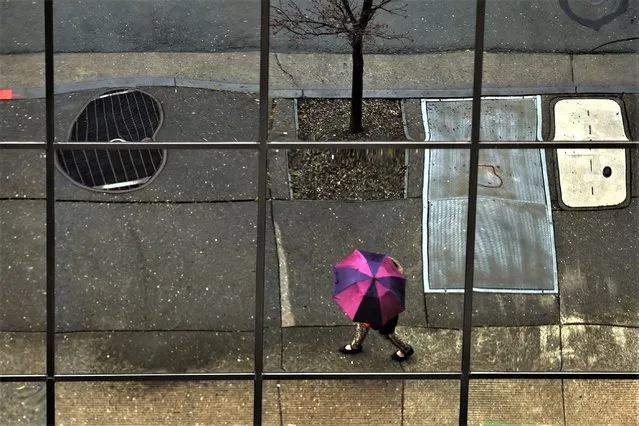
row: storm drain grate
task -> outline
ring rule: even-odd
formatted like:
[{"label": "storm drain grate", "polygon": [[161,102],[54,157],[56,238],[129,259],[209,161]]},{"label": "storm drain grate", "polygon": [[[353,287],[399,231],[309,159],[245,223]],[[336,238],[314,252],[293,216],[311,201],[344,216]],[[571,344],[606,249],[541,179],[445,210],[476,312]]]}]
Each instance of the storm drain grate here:
[{"label": "storm drain grate", "polygon": [[[88,102],[71,126],[68,139],[71,142],[137,142],[152,141],[163,123],[163,115],[161,104],[150,95],[139,90],[112,90]],[[156,149],[139,149],[105,150],[95,149],[81,150],[61,149],[57,151],[56,161],[60,170],[75,183],[85,188],[98,191],[123,192],[139,188],[151,182],[164,166],[166,159],[166,150]]]}]

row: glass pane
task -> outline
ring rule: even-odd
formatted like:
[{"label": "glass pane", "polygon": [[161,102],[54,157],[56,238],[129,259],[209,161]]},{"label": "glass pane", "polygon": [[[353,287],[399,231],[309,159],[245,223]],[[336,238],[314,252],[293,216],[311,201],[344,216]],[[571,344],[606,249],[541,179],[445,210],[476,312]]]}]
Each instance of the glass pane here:
[{"label": "glass pane", "polygon": [[[2,99],[2,89],[0,89],[0,142],[44,142],[46,133],[45,112],[45,105],[44,94],[42,97],[22,98],[12,98]],[[5,73],[4,66],[0,75],[0,80]],[[0,55],[0,61],[6,60],[1,58],[9,55]],[[7,97],[15,95],[7,92]]]},{"label": "glass pane", "polygon": [[470,383],[468,424],[494,425],[503,424],[573,424],[564,417],[564,394],[561,380],[477,380]]},{"label": "glass pane", "polygon": [[253,383],[245,381],[211,381],[207,382],[106,382],[58,383],[56,387],[56,422],[60,424],[97,424],[130,425],[150,424],[159,425],[188,424],[251,424],[253,417]]},{"label": "glass pane", "polygon": [[[259,88],[259,7],[247,7],[247,2],[221,2],[194,0],[175,2],[88,0],[80,4],[61,2],[55,3],[55,69],[56,87],[60,102],[57,124],[59,140],[90,141],[141,141],[147,139],[162,141],[248,141],[257,139],[258,92]],[[93,129],[83,131],[85,124]]]},{"label": "glass pane", "polygon": [[636,291],[636,278],[639,273],[637,262],[629,261],[636,253],[636,242],[639,238],[639,205],[634,198],[629,206],[612,210],[589,211],[577,210],[558,210],[554,212],[554,218],[557,242],[559,289],[561,300],[561,311],[563,368],[567,370],[594,371],[636,371],[639,364],[639,335],[635,327],[639,324],[639,298]]},{"label": "glass pane", "polygon": [[45,383],[31,382],[2,382],[0,385],[0,414],[3,424],[18,425],[26,424],[29,425],[46,425],[46,387]]},{"label": "glass pane", "polygon": [[[495,127],[500,140],[588,141],[593,140],[637,140],[636,90],[639,80],[636,70],[639,65],[637,34],[633,23],[637,15],[636,5],[622,0],[600,1],[567,0],[558,2],[541,2],[527,0],[506,5],[498,1],[487,1],[486,40],[487,52],[484,59],[483,95],[499,96],[485,113],[501,125]],[[553,206],[565,209],[601,209],[627,206],[635,192],[622,170],[629,170],[631,160],[623,150],[564,149],[545,152]],[[534,114],[526,105],[531,103],[535,99],[537,112],[536,129],[531,125]],[[518,114],[512,119],[502,110],[508,104],[509,114]]]},{"label": "glass pane", "polygon": [[[398,199],[382,201],[368,196],[364,191],[362,201],[349,201],[337,199],[317,200],[277,199],[273,201],[273,226],[275,249],[274,265],[280,273],[275,275],[279,289],[275,303],[279,310],[277,318],[282,328],[282,335],[265,330],[266,341],[282,347],[280,365],[266,363],[266,370],[304,371],[454,371],[459,369],[460,334],[462,289],[453,294],[432,290],[433,279],[425,280],[425,263],[443,268],[437,259],[429,258],[423,248],[424,239],[433,238],[429,233],[437,225],[427,221],[428,207],[423,201],[424,151],[410,151],[416,160],[409,163],[408,178],[404,175],[402,190],[406,195]],[[394,326],[389,325],[395,314],[369,320],[367,308],[363,308],[358,317],[356,307],[363,303],[347,295],[339,296],[340,306],[334,298],[334,266],[356,249],[390,255],[402,265],[406,280],[403,312]],[[271,161],[272,171],[270,185],[282,194],[290,194],[285,169],[278,171]],[[353,322],[368,322],[380,332],[371,331],[364,341]],[[403,365],[390,359],[398,349],[403,352],[414,351],[415,355]],[[363,353],[339,353],[345,345],[362,346]],[[423,228],[425,221],[430,229],[427,233]],[[383,309],[392,312],[392,307],[384,305]],[[462,260],[465,253],[457,253]],[[387,321],[389,328],[381,327]],[[391,333],[391,339],[383,338]],[[282,152],[270,153],[277,156]]]},{"label": "glass pane", "polygon": [[[257,153],[252,151],[212,151],[161,151],[166,163],[158,177],[146,186],[123,193],[85,189],[70,183],[60,169],[55,184],[61,188],[56,205],[57,271],[57,373],[253,371],[253,345],[257,209],[256,196]],[[128,159],[134,154],[125,150],[111,152],[111,160]],[[75,157],[81,159],[93,153],[76,150]],[[149,151],[137,151],[141,155],[149,155]],[[266,313],[274,318],[271,308]]]},{"label": "glass pane", "polygon": [[44,95],[44,13],[43,2],[17,1],[5,1],[0,4],[0,130],[0,141],[43,141],[45,132],[45,112],[43,99]]},{"label": "glass pane", "polygon": [[613,93],[635,92],[639,77],[636,72],[639,59],[636,26],[632,24],[636,18],[637,9],[633,2],[620,0],[600,1],[567,0],[557,2],[528,0],[506,3],[497,0],[487,1],[485,54],[484,63],[484,95],[508,95],[562,93]]},{"label": "glass pane", "polygon": [[[46,329],[45,310],[46,306],[45,217],[45,154],[43,150],[10,150],[2,149],[0,156],[0,374],[40,374],[44,372],[45,354],[44,333]],[[44,77],[43,8],[41,2],[1,2],[0,7],[0,142],[43,142],[45,135]],[[14,384],[7,384],[7,389],[13,389]],[[25,412],[25,419],[32,418]]]},{"label": "glass pane", "polygon": [[[0,201],[0,374],[43,374],[45,366],[46,296],[46,276],[45,201],[36,199],[27,200],[10,197]],[[41,154],[37,151],[0,150],[0,158],[8,160],[26,158],[22,154]],[[13,167],[1,170],[0,175],[26,177],[24,171]],[[34,191],[43,192],[43,188],[35,184]]]},{"label": "glass pane", "polygon": [[[455,1],[419,1],[397,2],[375,10],[377,2],[373,2],[373,18],[365,25],[361,68],[358,58],[358,35],[338,30],[339,36],[325,35],[305,23],[305,15],[324,23],[329,28],[351,28],[345,4],[359,23],[366,15],[362,2],[351,0],[342,3],[325,2],[317,8],[310,2],[274,2],[271,25],[272,31],[271,53],[275,53],[270,82],[270,95],[275,99],[270,136],[274,140],[330,141],[350,140],[363,141],[399,141],[420,140],[424,138],[418,98],[469,95],[472,88],[475,8],[471,2]],[[312,149],[287,151],[293,199],[324,199],[357,200],[402,198],[401,182],[412,158],[405,150],[382,149],[365,151]]]},{"label": "glass pane", "polygon": [[[279,423],[276,418],[265,416],[265,424],[371,424],[398,425],[402,423],[402,416],[411,409],[403,406],[403,398],[409,399],[408,395],[404,396],[404,384],[400,381],[351,381],[337,380],[333,381],[282,381],[264,388],[265,402],[278,398],[281,418]],[[265,404],[265,413],[269,405]]]},{"label": "glass pane", "polygon": [[[570,207],[552,200],[549,189],[554,186],[557,192],[577,200],[605,202],[615,187],[604,175],[594,172],[612,164],[615,172],[622,174],[617,191],[621,193],[629,187],[632,163],[626,150],[620,149],[621,162],[606,163],[612,156],[588,150],[578,155],[571,153],[562,160],[558,150],[487,150],[480,153],[479,193],[476,235],[474,314],[474,335],[473,370],[559,371],[634,371],[639,363],[639,335],[634,327],[639,323],[639,299],[636,294],[637,263],[631,261],[639,234],[638,204],[632,202],[614,206]],[[581,187],[572,185],[561,186],[561,180],[547,172],[558,164],[577,169],[585,167]],[[597,179],[610,190],[602,193]],[[500,185],[490,187],[490,179],[496,179]],[[491,169],[490,175],[483,172],[482,167]]]},{"label": "glass pane", "polygon": [[224,201],[239,201],[255,200],[257,192],[257,155],[256,151],[236,150],[154,150],[111,150],[109,155],[106,150],[59,150],[56,159],[56,199],[65,201],[120,202],[180,202],[189,203]]},{"label": "glass pane", "polygon": [[[292,190],[292,198],[304,200],[389,200],[403,198],[405,194],[404,182],[408,157],[404,149],[390,149],[364,150],[328,150],[324,149],[290,150],[286,153]],[[311,141],[342,140],[351,139],[385,141],[407,141],[402,120],[402,104],[401,100],[377,99],[368,99],[364,101],[364,114],[371,114],[367,118],[376,123],[377,129],[370,129],[369,133],[360,134],[356,136],[350,135],[347,129],[348,100],[334,99],[294,100],[278,98],[275,109],[284,108],[287,103],[297,107],[297,116],[300,127],[296,133],[294,129],[286,130],[287,134],[297,134],[301,140]],[[346,129],[338,130],[331,127],[345,125]],[[274,119],[278,121],[280,117],[277,112]]]},{"label": "glass pane", "polygon": [[[501,365],[517,370],[636,370],[639,338],[633,327],[639,324],[639,300],[635,294],[636,262],[630,262],[639,224],[632,198],[636,194],[630,183],[637,170],[636,155],[624,149],[587,150],[589,140],[630,140],[637,137],[636,95],[623,95],[624,91],[636,92],[639,59],[633,22],[636,14],[635,6],[622,1],[592,2],[577,1],[547,2],[526,1],[511,5],[518,13],[497,1],[489,2],[487,22],[487,49],[495,49],[485,57],[484,95],[512,95],[491,100],[482,120],[493,122],[494,134],[486,132],[482,140],[511,140],[584,141],[584,149],[546,150],[538,161],[526,161],[526,165],[541,164],[546,176],[545,216],[539,206],[536,216],[530,203],[507,220],[501,208],[497,216],[502,225],[497,228],[520,250],[507,249],[507,270],[522,276],[509,282],[524,293],[523,283],[534,281],[539,290],[555,294],[534,294],[536,288],[528,287],[528,292],[503,301],[501,310],[476,311],[476,325],[511,325],[507,328],[477,329],[472,369],[500,369]],[[541,187],[524,168],[518,167],[514,175],[518,187]],[[485,219],[478,226],[478,237],[491,231],[491,219]],[[516,216],[522,216],[522,210],[528,210],[528,225],[513,226]],[[481,309],[489,296],[475,293],[475,306]],[[494,237],[480,249],[491,250],[499,235],[493,228]],[[502,151],[511,157],[534,154],[530,152]],[[478,205],[479,211],[493,209],[488,199]],[[548,282],[552,271],[555,291],[539,285]],[[544,232],[539,224],[544,215],[551,232]],[[518,349],[524,342],[531,342],[525,354]],[[493,163],[507,164],[506,158],[495,157]],[[507,315],[510,323],[500,324],[502,313]],[[529,104],[536,102],[536,120]],[[537,95],[531,98],[515,96],[523,93]],[[507,115],[519,111],[514,120]],[[548,261],[549,253],[557,259]],[[509,170],[501,170],[506,178]],[[476,273],[484,265],[476,265]]]}]

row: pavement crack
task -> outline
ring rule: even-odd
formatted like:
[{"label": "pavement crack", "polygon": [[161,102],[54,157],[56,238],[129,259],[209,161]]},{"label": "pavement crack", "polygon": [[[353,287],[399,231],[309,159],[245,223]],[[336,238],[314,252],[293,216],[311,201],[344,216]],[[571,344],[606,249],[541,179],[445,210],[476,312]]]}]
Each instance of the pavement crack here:
[{"label": "pavement crack", "polygon": [[299,89],[300,87],[295,78],[290,72],[285,69],[284,68],[280,60],[279,55],[278,53],[275,53],[275,56],[276,62],[280,70],[290,78],[295,88]]}]

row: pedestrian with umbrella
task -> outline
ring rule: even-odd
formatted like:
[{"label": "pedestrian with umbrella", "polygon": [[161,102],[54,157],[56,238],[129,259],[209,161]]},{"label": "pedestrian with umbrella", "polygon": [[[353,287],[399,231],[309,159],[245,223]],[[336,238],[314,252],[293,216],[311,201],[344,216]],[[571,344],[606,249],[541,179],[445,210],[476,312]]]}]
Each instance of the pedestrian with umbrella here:
[{"label": "pedestrian with umbrella", "polygon": [[402,266],[394,259],[388,255],[356,249],[333,267],[334,281],[333,298],[351,320],[357,322],[355,335],[351,343],[340,348],[340,352],[347,354],[356,354],[361,352],[364,340],[371,328],[377,331],[389,340],[398,350],[391,355],[393,360],[401,362],[410,358],[414,354],[414,349],[400,338],[395,331],[400,313],[405,310],[405,279]]}]

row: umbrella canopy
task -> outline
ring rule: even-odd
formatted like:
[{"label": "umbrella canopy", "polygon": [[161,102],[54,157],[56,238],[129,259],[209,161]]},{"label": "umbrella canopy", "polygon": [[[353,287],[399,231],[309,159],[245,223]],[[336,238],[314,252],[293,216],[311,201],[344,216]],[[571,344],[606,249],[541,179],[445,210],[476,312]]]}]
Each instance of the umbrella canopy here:
[{"label": "umbrella canopy", "polygon": [[380,327],[404,310],[405,290],[405,277],[388,255],[356,249],[333,267],[334,281],[333,298],[352,321],[365,322]]}]

